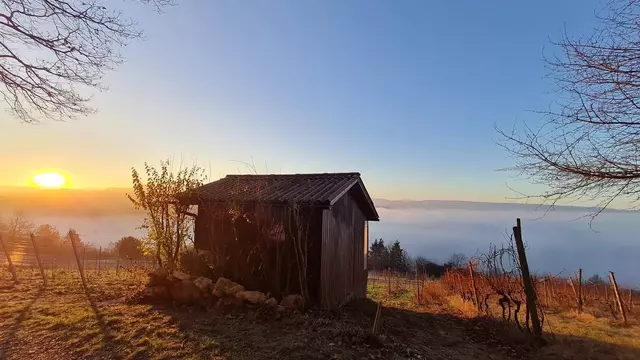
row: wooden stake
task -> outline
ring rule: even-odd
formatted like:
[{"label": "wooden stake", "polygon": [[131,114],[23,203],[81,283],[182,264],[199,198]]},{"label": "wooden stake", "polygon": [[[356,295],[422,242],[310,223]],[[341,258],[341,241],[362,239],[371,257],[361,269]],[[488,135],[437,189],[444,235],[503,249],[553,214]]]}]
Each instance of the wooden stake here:
[{"label": "wooden stake", "polygon": [[539,341],[543,341],[542,336],[542,330],[537,310],[537,304],[535,288],[532,284],[522,236],[522,230],[520,218],[517,218],[517,225],[513,229],[514,236],[519,258],[520,265],[523,281],[524,289],[526,296],[526,300],[527,310],[530,314],[531,323],[532,325],[534,338]]},{"label": "wooden stake", "polygon": [[548,277],[546,277],[544,278],[543,287],[544,285],[545,301],[546,305],[549,306],[549,296],[548,281]]},{"label": "wooden stake", "polygon": [[97,273],[99,276],[100,272],[100,263],[101,253],[101,249],[102,249],[100,245],[97,261]]},{"label": "wooden stake", "polygon": [[1,234],[0,235],[0,243],[7,259],[8,264],[10,271],[12,274],[12,279],[14,282],[18,282],[16,272],[11,259],[10,255],[6,246],[3,240],[3,238]]},{"label": "wooden stake", "polygon": [[625,310],[621,300],[617,284],[614,273],[610,271],[610,278],[612,286],[613,286],[614,292],[619,309],[620,312],[623,318],[625,325],[627,322],[627,318]]},{"label": "wooden stake", "polygon": [[474,274],[472,261],[470,259],[468,267],[469,265],[470,276],[472,284],[472,289],[476,307],[480,310],[480,304],[477,292],[476,282],[475,279]]},{"label": "wooden stake", "polygon": [[72,231],[70,230],[68,235],[70,239],[78,267],[79,271],[80,271],[83,287],[86,293],[88,290],[87,283],[85,277],[84,271],[84,267],[83,267],[77,251],[74,235]]},{"label": "wooden stake", "polygon": [[37,244],[33,233],[31,233],[30,236],[33,246],[37,261],[44,284],[46,287],[48,284],[48,282],[44,267],[43,266],[40,256]]},{"label": "wooden stake", "polygon": [[120,261],[119,254],[117,258],[116,271],[116,276],[118,276],[120,265]]},{"label": "wooden stake", "polygon": [[575,299],[576,299],[576,303],[578,304],[578,312],[579,310],[579,300],[577,292],[572,279],[569,275],[569,282],[573,291]]},{"label": "wooden stake", "polygon": [[628,294],[628,305],[629,309],[632,309],[633,307],[633,290],[631,289],[629,289]]},{"label": "wooden stake", "polygon": [[376,336],[379,329],[381,319],[382,302],[379,302],[378,305],[376,312],[376,314],[374,320],[374,324],[372,330],[372,336],[374,337]]},{"label": "wooden stake", "polygon": [[580,268],[578,272],[578,313],[582,313],[583,307],[583,301],[582,282],[582,269]]}]

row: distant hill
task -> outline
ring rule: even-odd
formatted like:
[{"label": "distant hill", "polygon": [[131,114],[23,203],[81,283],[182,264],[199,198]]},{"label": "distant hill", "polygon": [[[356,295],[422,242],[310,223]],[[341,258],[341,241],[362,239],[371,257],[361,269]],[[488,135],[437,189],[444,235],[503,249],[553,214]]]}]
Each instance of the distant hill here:
[{"label": "distant hill", "polygon": [[[548,205],[513,203],[504,203],[464,201],[442,200],[393,200],[381,199],[375,198],[374,203],[377,208],[396,209],[412,209],[435,210],[459,210],[492,211],[490,210],[501,211],[537,210],[542,212],[548,210]],[[553,209],[565,211],[585,213],[597,212],[600,208],[578,206],[556,205]],[[630,210],[621,210],[608,208],[604,211],[608,213],[623,212],[633,212]]]},{"label": "distant hill", "polygon": [[[51,215],[89,217],[140,214],[127,198],[126,194],[132,191],[128,188],[86,189],[44,189],[24,187],[0,187],[0,214],[9,214],[15,211],[22,211],[30,215]],[[377,208],[384,209],[407,209],[440,210],[509,211],[534,210],[545,211],[548,207],[534,204],[502,203],[441,200],[390,200],[377,198],[373,200]],[[574,206],[555,206],[556,210],[587,213],[597,211],[597,208]],[[606,212],[629,212],[624,210],[607,209]]]},{"label": "distant hill", "polygon": [[0,214],[7,214],[16,211],[22,211],[31,215],[89,216],[87,217],[121,215],[133,215],[139,213],[127,198],[126,193],[132,191],[126,188],[92,189],[45,189],[21,187],[0,187]]}]

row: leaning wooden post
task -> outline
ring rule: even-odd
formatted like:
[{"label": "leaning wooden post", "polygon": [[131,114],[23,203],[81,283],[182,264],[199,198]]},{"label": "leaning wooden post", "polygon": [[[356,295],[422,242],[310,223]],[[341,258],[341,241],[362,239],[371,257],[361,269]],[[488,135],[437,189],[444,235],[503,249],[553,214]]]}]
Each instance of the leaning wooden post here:
[{"label": "leaning wooden post", "polygon": [[613,286],[614,292],[619,309],[625,324],[627,323],[627,318],[625,310],[622,302],[620,296],[617,284],[614,273],[610,271],[610,278],[612,286]]},{"label": "leaning wooden post", "polygon": [[473,294],[475,302],[476,307],[479,309],[480,304],[477,292],[476,282],[475,280],[473,266],[471,259],[469,262],[470,279],[471,278]]},{"label": "leaning wooden post", "polygon": [[582,270],[583,269],[579,268],[578,275],[578,313],[582,313],[583,307],[583,301],[582,282]]},{"label": "leaning wooden post", "polygon": [[372,336],[375,337],[376,337],[380,325],[381,319],[382,302],[379,302],[376,311],[376,316],[375,314],[374,322],[372,330]]},{"label": "leaning wooden post", "polygon": [[579,312],[580,307],[579,303],[579,299],[577,291],[575,286],[574,285],[572,278],[569,275],[569,282],[573,291],[576,301],[578,310]]},{"label": "leaning wooden post", "polygon": [[18,282],[16,272],[12,261],[9,253],[7,247],[6,247],[1,234],[0,235],[0,243],[7,259],[8,265],[10,270],[12,274],[12,279],[14,282]]},{"label": "leaning wooden post", "polygon": [[48,283],[44,267],[43,266],[40,256],[37,244],[33,233],[31,233],[30,236],[33,246],[36,257],[36,258],[45,287]]},{"label": "leaning wooden post", "polygon": [[80,272],[82,282],[84,290],[88,292],[88,290],[83,267],[80,259],[78,254],[75,242],[74,235],[70,230],[68,235],[73,249],[74,255],[76,259],[77,265]]},{"label": "leaning wooden post", "polygon": [[534,337],[538,340],[542,342],[542,330],[538,315],[537,308],[536,292],[531,280],[522,235],[522,230],[520,218],[517,218],[517,225],[513,229],[514,236],[519,258],[520,267],[522,272],[524,289],[526,296],[527,310],[530,314]]}]

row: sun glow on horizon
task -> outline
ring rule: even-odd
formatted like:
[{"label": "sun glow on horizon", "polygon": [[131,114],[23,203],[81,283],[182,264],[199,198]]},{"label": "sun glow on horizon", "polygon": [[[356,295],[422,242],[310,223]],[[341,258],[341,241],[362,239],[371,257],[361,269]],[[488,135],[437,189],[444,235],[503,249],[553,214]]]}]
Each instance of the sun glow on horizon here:
[{"label": "sun glow on horizon", "polygon": [[67,182],[67,178],[63,175],[57,172],[47,171],[49,172],[44,172],[34,175],[32,179],[34,184],[39,187],[46,188],[60,188],[64,187]]}]

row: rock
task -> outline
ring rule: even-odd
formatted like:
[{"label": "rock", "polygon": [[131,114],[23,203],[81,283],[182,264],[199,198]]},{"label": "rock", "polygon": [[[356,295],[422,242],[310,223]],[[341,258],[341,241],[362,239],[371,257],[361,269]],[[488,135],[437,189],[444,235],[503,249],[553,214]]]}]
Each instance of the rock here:
[{"label": "rock", "polygon": [[160,268],[155,269],[152,273],[158,277],[165,278],[169,275],[169,271],[166,268],[162,267],[158,267]]},{"label": "rock", "polygon": [[276,299],[272,297],[271,297],[264,301],[266,306],[273,308],[274,308],[279,305]]},{"label": "rock", "polygon": [[146,287],[144,293],[144,297],[149,299],[156,300],[166,300],[170,298],[170,294],[169,290],[166,286],[160,285],[158,286],[150,286]]},{"label": "rock", "polygon": [[245,290],[245,288],[241,285],[233,283],[236,284],[227,290],[225,295],[233,297],[235,296],[240,292],[244,292]]},{"label": "rock", "polygon": [[284,306],[280,305],[278,305],[276,311],[280,313],[281,313],[286,311],[286,308]]},{"label": "rock", "polygon": [[265,294],[259,291],[241,291],[236,294],[236,298],[241,299],[250,303],[255,304],[263,303],[264,302],[266,298]]},{"label": "rock", "polygon": [[172,275],[175,278],[182,281],[186,280],[190,280],[191,276],[185,273],[178,271],[174,271]]},{"label": "rock", "polygon": [[168,270],[162,267],[156,269],[148,274],[149,275],[149,279],[148,286],[154,287],[152,286],[169,285],[169,280],[168,282],[167,277],[169,274]]},{"label": "rock", "polygon": [[236,293],[244,291],[244,287],[224,277],[220,277],[216,282],[213,288],[212,294],[217,297],[220,298],[225,296],[229,296],[234,297]]},{"label": "rock", "polygon": [[197,301],[200,297],[200,291],[196,285],[192,281],[188,280],[182,280],[184,281],[179,281],[173,284],[170,289],[171,296],[176,302],[181,303],[189,303]]},{"label": "rock", "polygon": [[204,293],[209,294],[213,283],[211,279],[204,277],[198,277],[192,282]]},{"label": "rock", "polygon": [[304,299],[301,295],[294,294],[290,295],[284,296],[280,304],[286,308],[289,308],[296,309],[300,311],[304,310],[305,303]]},{"label": "rock", "polygon": [[227,278],[221,277],[219,278],[218,278],[213,288],[212,294],[218,298],[222,298],[226,294],[226,290],[231,287],[233,282]]}]

